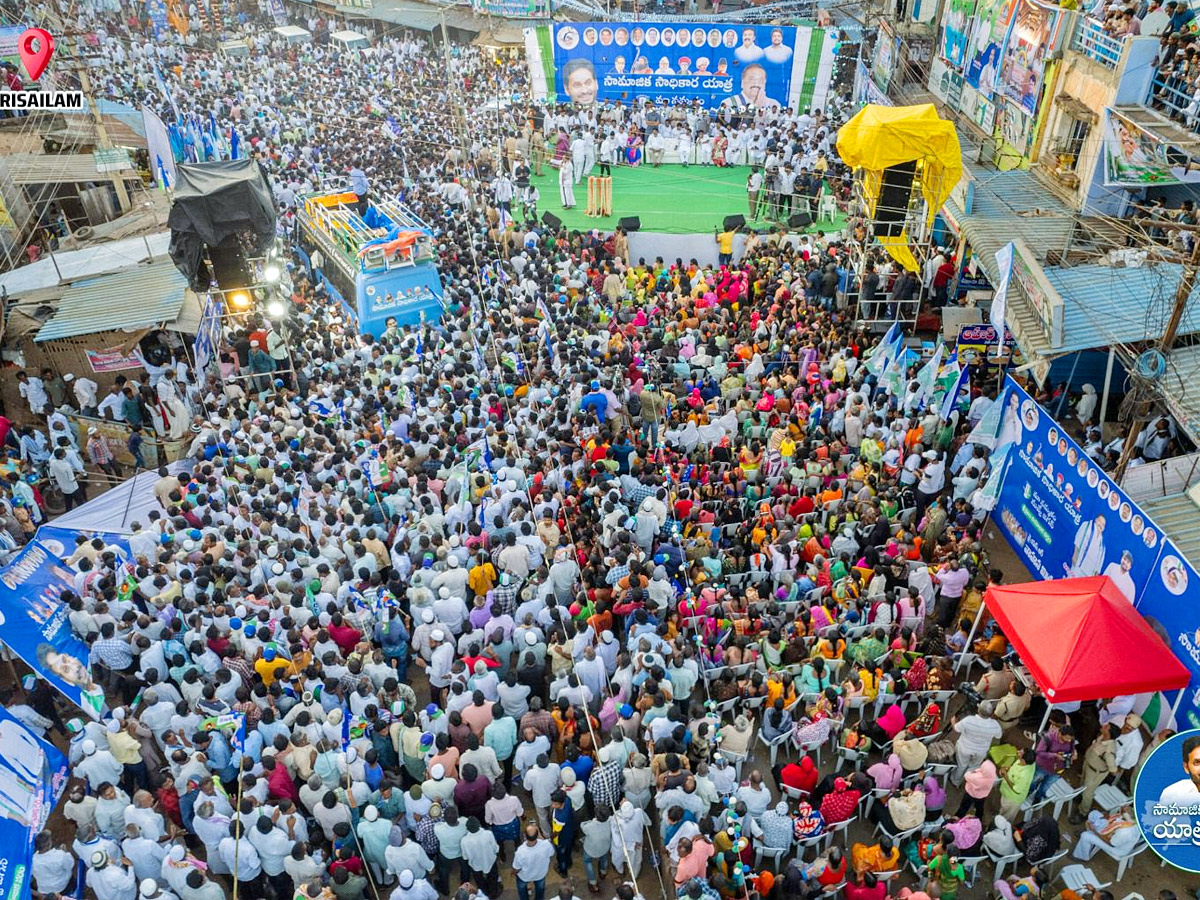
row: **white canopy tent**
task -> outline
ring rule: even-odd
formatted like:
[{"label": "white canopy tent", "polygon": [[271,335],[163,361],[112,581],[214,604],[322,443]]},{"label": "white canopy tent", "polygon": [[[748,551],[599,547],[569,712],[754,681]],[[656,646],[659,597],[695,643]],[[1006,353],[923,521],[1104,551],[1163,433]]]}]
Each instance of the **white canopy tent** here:
[{"label": "white canopy tent", "polygon": [[[53,520],[54,526],[85,531],[102,531],[128,533],[130,522],[139,522],[144,528],[148,523],[148,515],[152,511],[164,512],[153,492],[154,486],[161,476],[155,471],[143,471],[133,477]],[[193,460],[185,459],[167,465],[169,474],[174,475],[185,471],[190,472],[195,464]]]}]

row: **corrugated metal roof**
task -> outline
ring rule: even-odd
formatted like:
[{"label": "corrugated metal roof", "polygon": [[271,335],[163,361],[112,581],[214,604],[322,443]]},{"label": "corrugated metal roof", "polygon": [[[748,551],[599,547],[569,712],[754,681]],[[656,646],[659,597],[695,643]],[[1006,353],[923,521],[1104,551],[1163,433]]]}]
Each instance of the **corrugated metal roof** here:
[{"label": "corrugated metal roof", "polygon": [[[972,214],[966,215],[952,200],[947,203],[978,256],[980,264],[993,284],[998,283],[999,271],[995,259],[995,252],[1015,238],[1022,238],[1042,263],[1048,251],[1065,249],[1074,226],[1074,214],[1059,198],[1027,171],[998,172],[964,158],[964,164],[975,182]],[[1028,302],[1018,284],[1012,282],[1009,290],[1007,323],[1026,357],[1051,356],[1058,352],[1052,349],[1036,313]]]},{"label": "corrugated metal roof", "polygon": [[[1200,444],[1200,345],[1174,348],[1168,356],[1167,372],[1159,383],[1159,393],[1176,419],[1187,431],[1194,442]],[[1192,299],[1194,307],[1195,299],[1194,293]]]},{"label": "corrugated metal roof", "polygon": [[35,340],[39,342],[112,330],[145,328],[178,318],[184,302],[185,278],[169,260],[155,262],[142,267],[77,283],[66,290],[55,314],[40,330]]},{"label": "corrugated metal roof", "polygon": [[1200,564],[1200,528],[1197,523],[1200,522],[1200,507],[1186,494],[1179,494],[1166,497],[1138,501],[1143,510],[1176,545],[1192,565]]},{"label": "corrugated metal roof", "polygon": [[[1037,314],[1015,281],[1010,284],[1007,321],[1026,357],[1052,357],[1106,345],[1154,339],[1163,334],[1182,267],[1172,264],[1127,268],[1091,265],[1045,267],[1048,252],[1066,252],[1076,217],[1073,211],[1029,171],[994,172],[969,161],[964,161],[975,181],[973,212],[968,217],[951,201],[951,214],[956,216],[993,285],[1000,277],[994,253],[1011,240],[1020,237],[1043,265],[1046,277],[1064,299],[1063,346],[1052,347]],[[1200,289],[1196,291],[1180,326],[1180,335],[1200,331]]]},{"label": "corrugated metal roof", "polygon": [[[432,6],[423,8],[408,1],[399,5],[382,0],[369,9],[343,5],[337,6],[338,11],[353,17],[369,17],[416,30],[431,31],[440,28],[443,12],[442,7]],[[476,33],[485,31],[486,19],[475,16],[472,12],[458,9],[446,9],[444,13],[446,24],[450,28]]]},{"label": "corrugated metal roof", "polygon": [[[1161,337],[1171,313],[1177,284],[1183,269],[1177,264],[1160,263],[1136,268],[1119,268],[1097,265],[1082,265],[1059,268],[1045,267],[1046,277],[1064,299],[1064,345],[1054,351],[1061,354],[1113,344],[1153,340]],[[1200,288],[1196,288],[1179,326],[1180,337],[1200,330]]]},{"label": "corrugated metal roof", "polygon": [[69,183],[111,180],[112,175],[98,173],[92,153],[80,154],[41,154],[15,153],[7,157],[9,173],[14,183],[19,185]]},{"label": "corrugated metal roof", "polygon": [[31,264],[0,274],[0,284],[10,296],[23,297],[27,292],[51,287],[136,267],[152,259],[167,256],[171,232],[160,233],[92,244],[79,250],[55,252],[52,259],[48,257]]}]

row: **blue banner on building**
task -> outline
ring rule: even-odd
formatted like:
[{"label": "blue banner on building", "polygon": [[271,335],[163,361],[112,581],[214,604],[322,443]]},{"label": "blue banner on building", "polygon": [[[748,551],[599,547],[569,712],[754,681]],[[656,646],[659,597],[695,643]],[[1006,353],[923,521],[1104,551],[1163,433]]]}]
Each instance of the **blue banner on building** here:
[{"label": "blue banner on building", "polygon": [[796,27],[743,25],[730,27],[672,22],[642,22],[622,24],[598,22],[555,25],[553,30],[555,87],[559,100],[588,105],[595,102],[654,100],[657,104],[700,99],[709,107],[725,104],[738,107],[788,107],[794,66],[799,63],[795,52],[797,33]]},{"label": "blue banner on building", "polygon": [[50,743],[33,733],[5,709],[0,706],[0,849],[0,899],[17,900],[31,896],[31,865],[36,837],[41,832],[65,789],[70,775],[67,757]]},{"label": "blue banner on building", "polygon": [[93,680],[88,667],[89,647],[73,633],[68,620],[70,609],[61,599],[63,592],[74,589],[75,572],[64,566],[53,550],[34,539],[0,573],[0,625],[3,642],[27,664],[89,715],[99,718],[104,708],[104,692]]},{"label": "blue banner on building", "polygon": [[1179,705],[1177,720],[1183,728],[1200,728],[1200,575],[1152,519],[1113,482],[1046,411],[1009,377],[999,401],[1003,410],[994,455],[1009,447],[993,520],[1033,575],[1045,579],[1107,574],[1194,676]]}]

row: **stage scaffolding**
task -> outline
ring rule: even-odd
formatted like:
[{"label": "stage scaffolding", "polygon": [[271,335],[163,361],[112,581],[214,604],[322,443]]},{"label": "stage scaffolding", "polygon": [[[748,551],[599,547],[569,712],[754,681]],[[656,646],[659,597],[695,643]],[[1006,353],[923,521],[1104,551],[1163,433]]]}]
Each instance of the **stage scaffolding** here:
[{"label": "stage scaffolding", "polygon": [[[932,223],[937,210],[930,210],[925,197],[930,194],[941,195],[940,184],[925,182],[928,170],[918,159],[908,173],[900,165],[880,172],[860,168],[855,170],[850,217],[865,220],[866,237],[862,242],[850,241],[850,260],[854,277],[848,290],[847,307],[853,306],[856,320],[874,331],[885,331],[894,323],[913,328],[922,305],[928,298],[921,282],[925,265],[933,254]],[[916,284],[908,302],[893,304],[888,286],[891,279],[882,276],[873,301],[863,301],[860,287],[867,274],[867,263],[873,261],[878,269],[890,261],[892,272],[899,272],[904,268],[885,248],[883,242],[895,242],[906,249],[917,266]],[[911,174],[911,187],[907,186]]]}]

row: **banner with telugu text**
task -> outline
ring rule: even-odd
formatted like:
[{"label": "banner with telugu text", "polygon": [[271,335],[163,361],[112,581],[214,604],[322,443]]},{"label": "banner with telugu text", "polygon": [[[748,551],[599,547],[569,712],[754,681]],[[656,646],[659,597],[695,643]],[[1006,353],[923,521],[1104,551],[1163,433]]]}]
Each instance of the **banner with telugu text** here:
[{"label": "banner with telugu text", "polygon": [[23,900],[31,895],[31,867],[36,837],[43,829],[66,788],[70,775],[67,757],[50,743],[32,732],[4,708],[0,706],[0,900]]},{"label": "banner with telugu text", "polygon": [[75,572],[64,565],[52,549],[35,539],[25,546],[11,562],[0,570],[0,621],[4,643],[28,665],[60,692],[94,718],[100,718],[104,705],[103,689],[94,681],[89,670],[89,647],[74,634],[68,621],[69,607],[60,599],[64,591],[74,590]]},{"label": "banner with telugu text", "polygon": [[1191,672],[1193,681],[1181,700],[1177,718],[1182,727],[1200,728],[1200,576],[1159,526],[1111,480],[1069,435],[1060,424],[1009,376],[998,402],[1003,410],[993,457],[1008,448],[993,521],[1030,571],[1039,579],[1107,575]]}]

